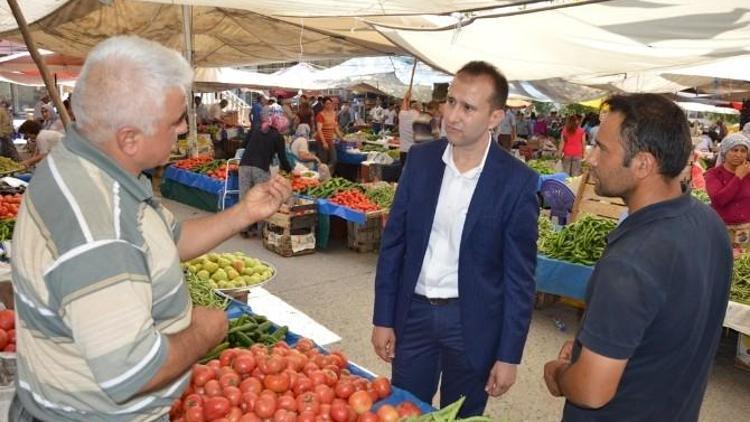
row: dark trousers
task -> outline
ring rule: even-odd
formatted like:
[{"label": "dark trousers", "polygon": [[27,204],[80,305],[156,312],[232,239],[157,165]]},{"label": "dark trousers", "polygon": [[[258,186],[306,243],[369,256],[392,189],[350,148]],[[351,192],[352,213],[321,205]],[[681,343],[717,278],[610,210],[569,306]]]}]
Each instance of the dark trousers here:
[{"label": "dark trousers", "polygon": [[371,122],[373,123],[371,125],[373,133],[377,134],[381,131],[382,127],[382,123]]},{"label": "dark trousers", "polygon": [[466,356],[467,349],[463,339],[459,305],[458,300],[442,305],[432,305],[423,299],[415,297],[412,301],[404,329],[397,334],[395,356],[392,367],[392,384],[411,392],[424,402],[431,403],[436,392],[441,375],[440,392],[440,408],[457,401],[461,396],[467,396],[459,415],[463,417],[481,415],[486,405],[488,397],[484,389],[490,371],[480,372],[474,369]]}]

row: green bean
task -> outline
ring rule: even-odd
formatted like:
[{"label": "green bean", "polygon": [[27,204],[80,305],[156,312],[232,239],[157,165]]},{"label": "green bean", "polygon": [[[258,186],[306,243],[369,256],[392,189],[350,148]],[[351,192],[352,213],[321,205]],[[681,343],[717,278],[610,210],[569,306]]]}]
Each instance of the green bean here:
[{"label": "green bean", "polygon": [[555,259],[592,266],[599,260],[606,246],[606,236],[617,226],[613,220],[588,215],[584,215],[575,222],[565,226],[559,231],[555,231],[550,221],[545,217],[540,215],[539,224],[539,237],[537,243],[538,248],[541,253]]},{"label": "green bean", "polygon": [[730,300],[743,304],[750,305],[750,253],[746,253],[736,258],[734,262],[734,266],[732,278],[732,283],[730,291]]}]

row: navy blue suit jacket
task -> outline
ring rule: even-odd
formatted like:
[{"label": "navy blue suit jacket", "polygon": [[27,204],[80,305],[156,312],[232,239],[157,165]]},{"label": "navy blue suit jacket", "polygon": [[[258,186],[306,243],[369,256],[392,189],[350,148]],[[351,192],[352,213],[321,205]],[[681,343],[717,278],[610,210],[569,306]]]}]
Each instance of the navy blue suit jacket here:
[{"label": "navy blue suit jacket", "polygon": [[[471,364],[479,371],[489,370],[495,361],[520,363],[532,312],[535,289],[534,273],[536,261],[537,221],[539,209],[536,193],[538,175],[492,141],[486,161],[468,209],[460,246],[459,267],[459,299],[465,343]],[[383,233],[375,283],[374,325],[394,328],[397,340],[404,325],[428,244],[445,168],[442,156],[448,144],[446,139],[414,146],[410,149],[408,163],[402,174],[386,227]]]}]

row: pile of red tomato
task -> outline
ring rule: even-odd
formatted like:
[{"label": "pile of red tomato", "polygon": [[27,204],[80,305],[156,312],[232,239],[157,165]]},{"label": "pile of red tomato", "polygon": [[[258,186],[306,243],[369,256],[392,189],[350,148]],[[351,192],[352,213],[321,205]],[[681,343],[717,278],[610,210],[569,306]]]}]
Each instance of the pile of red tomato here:
[{"label": "pile of red tomato", "polygon": [[346,356],[341,351],[323,355],[310,339],[302,339],[292,348],[282,341],[271,348],[257,344],[248,349],[230,349],[223,351],[219,358],[204,365],[196,364],[193,369],[191,384],[181,398],[174,403],[170,412],[170,420],[190,422],[214,421],[221,422],[310,422],[323,421],[346,422],[394,422],[403,417],[418,416],[420,412],[416,405],[407,401],[396,406],[383,405],[374,413],[372,407],[374,403],[391,395],[391,386],[388,378],[378,377],[371,381],[350,373]]},{"label": "pile of red tomato", "polygon": [[13,310],[4,309],[6,310],[0,310],[0,351],[5,352],[16,352],[15,324],[15,315]]}]

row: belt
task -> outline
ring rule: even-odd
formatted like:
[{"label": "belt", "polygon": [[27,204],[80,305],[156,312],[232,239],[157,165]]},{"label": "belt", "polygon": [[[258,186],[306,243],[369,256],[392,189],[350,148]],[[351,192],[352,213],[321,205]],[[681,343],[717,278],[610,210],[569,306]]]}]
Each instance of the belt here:
[{"label": "belt", "polygon": [[453,303],[459,299],[457,298],[429,298],[425,296],[417,294],[414,294],[414,298],[420,301],[428,303],[434,306],[440,306],[447,305]]}]

